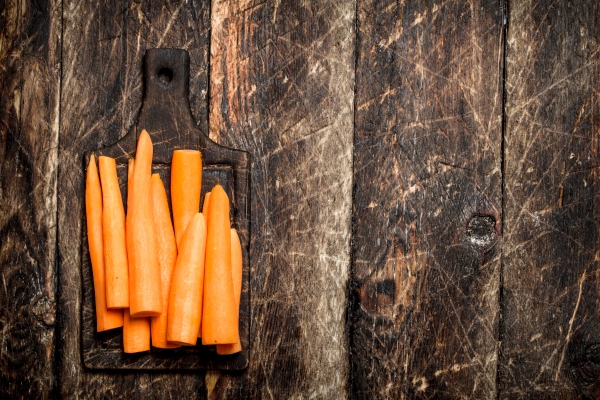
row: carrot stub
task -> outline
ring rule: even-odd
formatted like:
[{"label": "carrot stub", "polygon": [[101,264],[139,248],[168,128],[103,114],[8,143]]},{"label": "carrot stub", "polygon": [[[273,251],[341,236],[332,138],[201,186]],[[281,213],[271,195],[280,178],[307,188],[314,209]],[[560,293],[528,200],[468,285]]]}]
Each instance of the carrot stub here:
[{"label": "carrot stub", "polygon": [[164,185],[158,174],[152,174],[152,189],[154,220],[157,242],[158,257],[161,274],[162,315],[151,318],[151,328],[152,346],[160,348],[174,348],[179,346],[167,342],[167,315],[172,276],[177,258],[177,250],[173,228],[171,220],[167,196]]},{"label": "carrot stub", "polygon": [[150,350],[150,321],[148,317],[136,318],[130,316],[129,309],[124,309],[123,341],[125,353],[136,353]]},{"label": "carrot stub", "polygon": [[199,327],[202,316],[203,285],[204,275],[204,263],[207,231],[203,215],[197,212],[190,222],[181,240],[176,265],[173,275],[169,301],[167,339],[170,342],[182,345],[196,345]]},{"label": "carrot stub", "polygon": [[178,247],[182,237],[188,224],[195,214],[199,212],[202,177],[202,159],[200,151],[190,150],[176,150],[173,154],[171,172],[171,195],[175,235]]},{"label": "carrot stub", "polygon": [[[232,228],[231,231],[231,248],[232,276],[234,295],[238,320],[239,322],[239,310],[242,285],[242,273],[243,269],[242,250],[240,240],[236,230]],[[216,346],[216,350],[218,354],[223,355],[234,354],[241,351],[242,349],[238,330],[238,339],[236,343],[230,344],[221,344]]]},{"label": "carrot stub", "polygon": [[125,214],[116,169],[116,159],[100,155],[99,160],[99,166],[103,198],[103,230],[106,285],[106,300],[108,308],[129,308],[129,286],[125,226]]},{"label": "carrot stub", "polygon": [[127,228],[130,290],[130,313],[132,317],[159,316],[162,311],[160,272],[157,250],[157,243],[154,225],[153,201],[151,193],[151,170],[153,150],[151,140],[147,132],[143,130],[138,141],[131,188],[131,202],[128,206]]},{"label": "carrot stub", "polygon": [[231,261],[231,238],[229,212],[230,208],[228,196],[220,185],[216,185],[211,192],[208,214],[209,225],[207,231],[207,238],[205,268],[204,295],[202,330],[202,343],[206,345],[235,343],[238,339],[238,320],[233,288]]},{"label": "carrot stub", "polygon": [[94,156],[92,155],[89,162],[86,178],[86,190],[85,194],[86,202],[86,211],[88,242],[94,285],[97,331],[99,332],[123,326],[123,310],[111,310],[106,307],[106,292],[105,277],[103,235],[102,219],[103,207],[101,186]]}]

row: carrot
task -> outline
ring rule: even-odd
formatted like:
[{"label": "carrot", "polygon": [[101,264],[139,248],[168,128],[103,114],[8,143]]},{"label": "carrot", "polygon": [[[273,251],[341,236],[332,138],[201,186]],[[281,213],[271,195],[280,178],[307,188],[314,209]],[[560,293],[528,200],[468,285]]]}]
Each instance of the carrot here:
[{"label": "carrot", "polygon": [[132,201],[131,202],[132,196],[132,187],[134,168],[135,162],[134,158],[130,158],[128,161],[128,176],[127,193],[126,206],[129,213],[129,208]]},{"label": "carrot", "polygon": [[209,192],[205,194],[205,196],[202,211],[202,213],[206,215],[208,212],[208,207],[209,205],[211,192]]},{"label": "carrot", "polygon": [[[208,214],[208,209],[210,201],[210,198],[211,192],[209,192],[205,194],[205,196],[202,211],[202,212],[206,219],[206,217]],[[207,223],[208,225],[208,220]]]},{"label": "carrot", "polygon": [[231,261],[231,241],[229,211],[230,207],[228,196],[220,185],[216,185],[211,192],[208,214],[209,225],[207,235],[205,270],[204,299],[202,329],[202,343],[206,345],[234,343],[238,340],[238,322],[233,287]]},{"label": "carrot", "polygon": [[189,223],[180,243],[179,251],[172,281],[169,301],[167,339],[170,342],[182,345],[196,345],[199,327],[202,316],[202,310],[205,250],[206,250],[206,227],[203,215],[198,212]]},{"label": "carrot", "polygon": [[129,308],[129,287],[127,254],[125,232],[125,214],[116,169],[116,160],[110,157],[100,156],[98,161],[103,195],[103,231],[106,289],[106,302],[108,308]]},{"label": "carrot", "polygon": [[190,150],[176,150],[173,154],[171,172],[171,195],[176,242],[178,246],[189,222],[199,209],[202,179],[202,159],[200,151]]},{"label": "carrot", "polygon": [[[205,194],[203,206],[202,211],[202,213],[205,219],[207,227],[208,225],[208,208],[210,197],[210,192],[209,192]],[[198,335],[199,338],[203,337],[202,336],[202,319],[200,322],[200,327]]]},{"label": "carrot", "polygon": [[147,132],[143,130],[140,135],[137,147],[133,176],[131,184],[131,203],[129,207],[127,220],[130,291],[130,313],[132,317],[159,316],[162,311],[160,272],[157,250],[157,243],[154,225],[154,217],[151,190],[151,170],[153,149],[151,140]]},{"label": "carrot", "polygon": [[126,204],[127,209],[126,218],[126,243],[128,251],[128,264],[132,263],[131,262],[131,250],[133,247],[133,243],[131,239],[131,228],[127,229],[131,226],[131,213],[133,201],[133,191],[132,186],[135,161],[132,157],[128,161],[128,177],[127,188],[128,186]]},{"label": "carrot", "polygon": [[155,229],[158,245],[157,249],[161,275],[162,314],[151,318],[151,328],[152,346],[160,348],[174,348],[179,346],[167,343],[167,315],[172,276],[177,258],[177,250],[173,228],[171,220],[167,196],[162,180],[158,174],[152,174],[152,188],[153,206]]},{"label": "carrot", "polygon": [[[131,353],[146,351],[150,350],[150,326],[148,318],[131,318],[130,311],[127,307],[124,311],[125,318],[123,328],[123,334],[124,352]],[[128,212],[126,218],[127,226],[130,226],[131,214],[133,199],[133,193],[132,186],[134,171],[134,160],[132,157],[128,164],[128,183],[127,202]],[[127,248],[132,248],[131,233],[131,229],[126,229]]]},{"label": "carrot", "polygon": [[129,309],[124,309],[123,341],[125,353],[136,353],[150,350],[150,321],[148,317],[135,318],[130,315]]},{"label": "carrot", "polygon": [[[242,273],[243,269],[242,250],[240,240],[236,230],[233,228],[230,230],[231,234],[231,248],[232,276],[234,296],[236,303],[237,316],[239,321],[239,312],[242,284]],[[216,346],[217,354],[224,355],[233,354],[241,351],[242,349],[238,330],[238,339],[236,343],[230,344],[221,344]]]},{"label": "carrot", "polygon": [[103,232],[102,221],[103,207],[101,187],[94,155],[92,155],[89,162],[86,179],[86,213],[88,236],[88,243],[93,276],[95,298],[97,331],[99,332],[123,326],[123,314],[122,310],[108,310],[106,304],[106,294],[103,245]]}]

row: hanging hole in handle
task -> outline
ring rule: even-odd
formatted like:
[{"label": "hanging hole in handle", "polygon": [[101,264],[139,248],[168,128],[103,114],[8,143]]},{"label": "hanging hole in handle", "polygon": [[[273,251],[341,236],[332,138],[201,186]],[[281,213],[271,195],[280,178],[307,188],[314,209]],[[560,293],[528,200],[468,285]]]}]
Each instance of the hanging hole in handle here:
[{"label": "hanging hole in handle", "polygon": [[171,82],[173,78],[173,70],[165,67],[166,68],[162,68],[157,72],[157,76],[160,82],[164,83],[162,84],[167,84]]}]

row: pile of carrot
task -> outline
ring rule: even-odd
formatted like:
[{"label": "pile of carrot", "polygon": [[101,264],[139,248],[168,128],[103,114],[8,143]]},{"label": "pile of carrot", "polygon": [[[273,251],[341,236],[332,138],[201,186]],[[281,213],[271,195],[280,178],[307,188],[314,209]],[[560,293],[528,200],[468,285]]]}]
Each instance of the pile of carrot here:
[{"label": "pile of carrot", "polygon": [[202,345],[216,345],[217,354],[234,354],[241,351],[239,332],[239,311],[242,282],[242,249],[237,231],[231,227],[229,198],[221,186],[217,185],[206,194],[201,213],[200,206],[202,187],[202,154],[194,150],[178,150],[173,153],[171,172],[171,197],[172,219],[165,187],[158,174],[152,174],[153,147],[149,134],[143,129],[138,140],[135,158],[130,160],[128,171],[126,215],[118,182],[115,159],[100,156],[97,169],[95,157],[91,155],[86,176],[86,211],[89,249],[93,275],[96,309],[97,330],[101,331],[123,327],[123,346],[126,353],[147,352],[152,346],[165,349],[196,345],[200,337]]}]

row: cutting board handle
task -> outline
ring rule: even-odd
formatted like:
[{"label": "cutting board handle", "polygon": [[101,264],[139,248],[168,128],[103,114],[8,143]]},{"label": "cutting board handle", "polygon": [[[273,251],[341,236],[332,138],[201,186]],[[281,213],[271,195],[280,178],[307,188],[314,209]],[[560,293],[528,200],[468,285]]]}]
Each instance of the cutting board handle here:
[{"label": "cutting board handle", "polygon": [[145,99],[151,102],[145,101],[141,116],[148,112],[148,108],[154,105],[152,100],[162,104],[163,99],[167,97],[173,106],[189,110],[189,84],[190,58],[187,50],[177,49],[147,49],[144,59]]},{"label": "cutting board handle", "polygon": [[195,149],[208,146],[200,145],[209,138],[197,126],[191,112],[189,102],[189,84],[190,58],[188,52],[182,49],[147,49],[144,59],[144,101],[135,128],[136,140],[143,128],[147,130],[154,144],[154,164],[170,164],[173,150],[180,149]]},{"label": "cutting board handle", "polygon": [[179,149],[198,149],[203,152],[204,160],[209,164],[227,164],[245,168],[249,166],[249,158],[246,152],[225,147],[210,140],[207,133],[202,131],[197,125],[191,111],[189,100],[190,57],[185,49],[146,49],[143,66],[144,76],[144,92],[142,106],[136,123],[122,139],[103,150],[103,154],[116,158],[119,164],[126,164],[128,159],[134,152],[140,132],[144,129],[150,134],[154,147],[153,164],[170,164],[173,151]]}]

